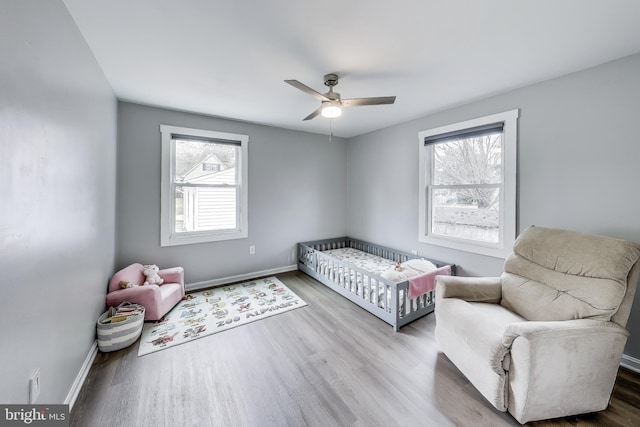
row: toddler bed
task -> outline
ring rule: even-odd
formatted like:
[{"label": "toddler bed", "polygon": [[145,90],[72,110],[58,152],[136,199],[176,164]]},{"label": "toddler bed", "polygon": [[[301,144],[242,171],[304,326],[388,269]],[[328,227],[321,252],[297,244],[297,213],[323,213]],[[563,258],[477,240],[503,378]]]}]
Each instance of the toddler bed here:
[{"label": "toddler bed", "polygon": [[302,271],[389,324],[397,331],[403,326],[433,311],[435,300],[435,275],[455,275],[455,266],[433,260],[426,260],[421,257],[364,241],[345,237],[298,243],[298,268]]}]

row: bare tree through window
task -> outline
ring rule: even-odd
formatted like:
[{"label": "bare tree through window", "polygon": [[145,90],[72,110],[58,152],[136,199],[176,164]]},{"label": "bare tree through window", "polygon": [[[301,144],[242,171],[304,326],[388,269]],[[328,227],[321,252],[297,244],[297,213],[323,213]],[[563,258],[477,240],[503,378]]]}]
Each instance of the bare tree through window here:
[{"label": "bare tree through window", "polygon": [[498,242],[500,225],[499,215],[500,199],[500,190],[502,179],[502,132],[434,144],[432,198],[432,232],[437,234],[492,243]]}]

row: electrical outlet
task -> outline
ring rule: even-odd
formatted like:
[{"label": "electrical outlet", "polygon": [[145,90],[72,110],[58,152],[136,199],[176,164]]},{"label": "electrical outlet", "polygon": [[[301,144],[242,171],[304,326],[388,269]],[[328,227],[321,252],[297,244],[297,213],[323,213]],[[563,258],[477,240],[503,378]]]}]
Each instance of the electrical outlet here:
[{"label": "electrical outlet", "polygon": [[253,245],[249,246],[249,254],[251,254],[251,255],[255,254],[255,247],[256,246]]},{"label": "electrical outlet", "polygon": [[39,368],[36,368],[31,375],[29,379],[29,404],[35,404],[40,393],[41,389],[40,377],[40,373]]}]

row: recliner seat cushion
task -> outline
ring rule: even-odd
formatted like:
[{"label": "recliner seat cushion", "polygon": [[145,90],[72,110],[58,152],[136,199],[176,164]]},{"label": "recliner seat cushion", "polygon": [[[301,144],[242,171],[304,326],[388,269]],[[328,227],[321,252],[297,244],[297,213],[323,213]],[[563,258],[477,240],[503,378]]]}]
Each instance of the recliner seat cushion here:
[{"label": "recliner seat cushion", "polygon": [[609,321],[618,309],[625,295],[629,272],[640,256],[640,248],[633,243],[609,237],[589,235],[572,231],[552,229],[540,227],[529,227],[518,238],[514,246],[514,253],[505,261],[505,271],[502,275],[502,299],[500,304],[529,320],[565,320],[587,318]]}]

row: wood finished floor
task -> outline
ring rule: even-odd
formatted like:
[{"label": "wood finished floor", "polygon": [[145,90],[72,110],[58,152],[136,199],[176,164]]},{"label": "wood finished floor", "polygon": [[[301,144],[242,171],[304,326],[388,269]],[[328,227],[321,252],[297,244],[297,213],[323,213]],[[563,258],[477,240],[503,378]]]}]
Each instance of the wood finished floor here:
[{"label": "wood finished floor", "polygon": [[[141,357],[137,357],[138,344],[117,352],[98,354],[71,414],[71,426],[85,427],[114,426],[120,427],[167,426],[368,426],[519,426],[508,414],[496,411],[438,349],[434,339],[434,315],[429,315],[406,326],[397,334],[391,327],[302,273],[290,272],[277,277],[307,302],[308,306]],[[640,426],[640,375],[621,369],[609,408],[603,412],[529,424],[537,426]]]}]

